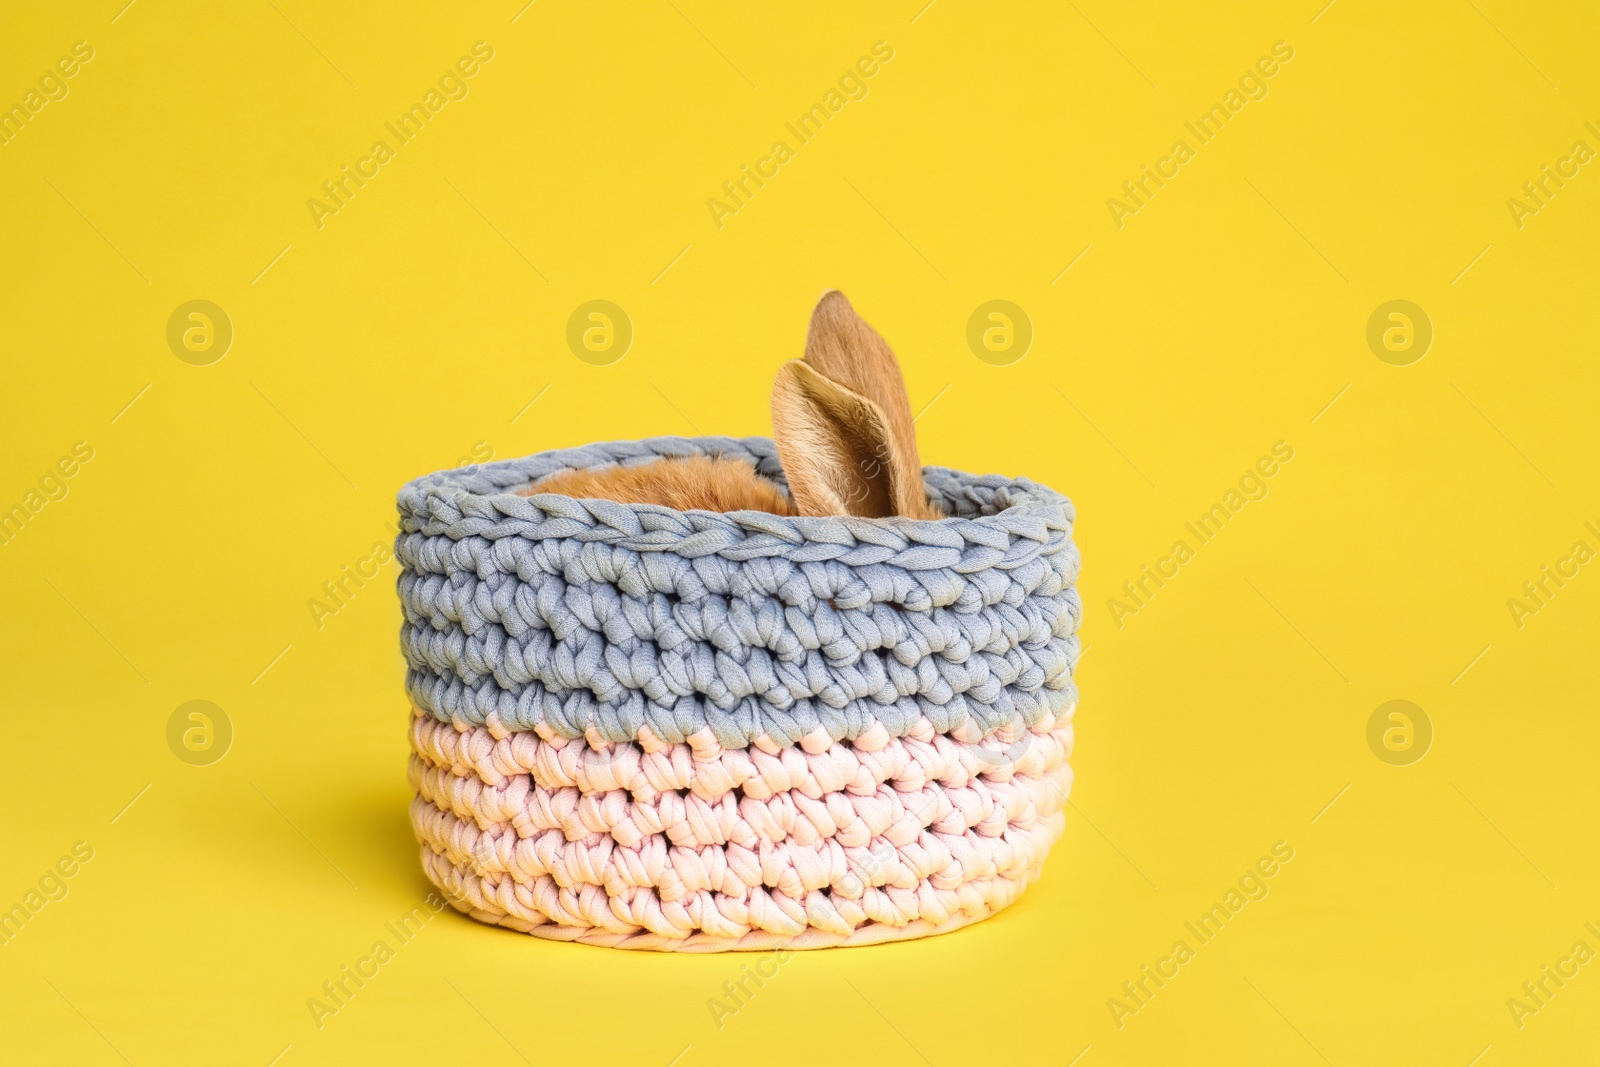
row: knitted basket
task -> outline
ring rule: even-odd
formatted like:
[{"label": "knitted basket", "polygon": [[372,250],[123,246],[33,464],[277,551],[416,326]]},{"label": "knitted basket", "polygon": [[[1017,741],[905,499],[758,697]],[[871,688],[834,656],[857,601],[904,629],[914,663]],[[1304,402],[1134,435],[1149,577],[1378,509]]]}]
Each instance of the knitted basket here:
[{"label": "knitted basket", "polygon": [[1065,822],[1080,611],[1071,502],[1032,481],[925,468],[926,489],[948,518],[930,521],[687,511],[516,491],[555,471],[701,454],[743,457],[783,486],[776,449],[768,438],[660,438],[564,450],[422,477],[399,492],[402,636],[411,704],[411,817],[426,875],[461,912],[541,937],[626,948],[705,951],[855,945],[948,932],[1005,908],[1038,874]]}]

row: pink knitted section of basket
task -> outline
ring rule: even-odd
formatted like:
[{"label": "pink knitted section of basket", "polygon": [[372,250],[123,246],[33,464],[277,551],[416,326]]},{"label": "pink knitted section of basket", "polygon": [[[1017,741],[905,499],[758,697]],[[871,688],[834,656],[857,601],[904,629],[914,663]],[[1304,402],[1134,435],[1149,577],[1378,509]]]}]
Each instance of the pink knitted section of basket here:
[{"label": "pink knitted section of basket", "polygon": [[473,917],[544,937],[621,947],[704,951],[860,944],[946,932],[989,915],[1011,903],[1038,874],[1064,823],[1072,733],[1071,709],[1026,731],[1003,730],[980,742],[936,733],[926,721],[900,739],[878,728],[848,744],[834,744],[823,732],[783,749],[761,737],[750,749],[724,749],[707,730],[683,744],[664,743],[645,730],[638,741],[618,744],[503,729],[492,716],[487,726],[449,725],[415,712],[411,729],[412,820],[427,875],[455,906]]}]

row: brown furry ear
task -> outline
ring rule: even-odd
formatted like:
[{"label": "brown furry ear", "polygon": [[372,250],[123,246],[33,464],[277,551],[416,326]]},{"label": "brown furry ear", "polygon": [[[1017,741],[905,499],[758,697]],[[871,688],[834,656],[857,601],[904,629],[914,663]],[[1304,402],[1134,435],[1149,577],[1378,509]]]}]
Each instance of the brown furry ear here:
[{"label": "brown furry ear", "polygon": [[792,360],[780,369],[773,389],[772,410],[775,439],[794,503],[800,515],[852,515],[884,518],[895,514],[894,458],[889,453],[891,440],[886,416],[875,403],[818,373],[806,363]]},{"label": "brown furry ear", "polygon": [[832,290],[824,294],[814,309],[809,327],[804,360],[820,374],[873,404],[881,414],[885,430],[880,459],[890,467],[893,514],[926,518],[932,514],[927,504],[909,401],[900,366],[888,344],[854,309],[842,292]]},{"label": "brown furry ear", "polygon": [[906,388],[892,351],[837,289],[824,294],[811,314],[811,327],[806,336],[805,361],[785,364],[773,385],[773,433],[792,495],[801,515],[861,515],[867,517],[939,518],[939,512],[928,504]]}]

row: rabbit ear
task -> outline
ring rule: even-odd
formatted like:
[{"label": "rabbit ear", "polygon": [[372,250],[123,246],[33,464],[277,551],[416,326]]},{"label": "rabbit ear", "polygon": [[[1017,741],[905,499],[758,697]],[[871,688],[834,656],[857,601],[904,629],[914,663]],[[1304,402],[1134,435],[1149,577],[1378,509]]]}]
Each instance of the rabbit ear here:
[{"label": "rabbit ear", "polygon": [[781,367],[774,385],[772,408],[775,441],[796,509],[802,515],[854,515],[866,517],[886,517],[895,514],[894,462],[887,453],[893,449],[887,418],[877,404],[822,375],[802,361],[792,361]]},{"label": "rabbit ear", "polygon": [[871,406],[877,415],[877,438],[871,451],[877,467],[885,468],[890,510],[882,513],[928,518],[937,514],[927,504],[909,402],[900,367],[888,344],[855,311],[844,294],[836,290],[825,293],[813,311],[803,361],[823,377]]}]

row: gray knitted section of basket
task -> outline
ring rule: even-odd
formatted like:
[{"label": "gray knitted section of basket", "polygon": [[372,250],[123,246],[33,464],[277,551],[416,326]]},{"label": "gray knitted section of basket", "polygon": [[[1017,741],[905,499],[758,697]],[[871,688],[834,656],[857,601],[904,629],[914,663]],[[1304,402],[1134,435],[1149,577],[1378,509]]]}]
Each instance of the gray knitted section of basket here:
[{"label": "gray knitted section of basket", "polygon": [[430,475],[408,484],[398,495],[401,530],[396,542],[408,690],[415,706],[445,722],[484,724],[491,714],[509,731],[543,727],[567,738],[635,739],[646,725],[661,740],[680,743],[708,726],[723,746],[744,747],[763,735],[786,747],[822,726],[834,741],[852,740],[877,722],[900,737],[924,718],[939,732],[989,733],[1019,719],[1029,726],[1074,704],[1079,555],[1071,537],[1074,513],[1067,498],[1032,481],[928,467],[923,471],[930,497],[948,517],[938,520],[785,517],[759,512],[714,513],[516,491],[555,471],[701,454],[742,457],[781,486],[784,478],[771,439],[714,437],[597,444]]}]

